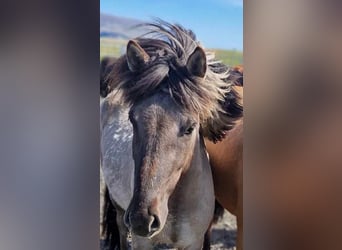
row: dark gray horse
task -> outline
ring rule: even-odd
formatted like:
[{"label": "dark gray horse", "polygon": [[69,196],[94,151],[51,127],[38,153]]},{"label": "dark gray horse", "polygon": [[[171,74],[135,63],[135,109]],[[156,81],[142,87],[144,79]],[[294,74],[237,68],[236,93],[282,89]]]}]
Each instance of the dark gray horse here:
[{"label": "dark gray horse", "polygon": [[[118,59],[112,72],[111,85],[114,90],[101,104],[101,163],[105,181],[117,212],[117,220],[121,237],[121,250],[126,248],[127,227],[131,230],[134,249],[152,249],[162,244],[181,249],[202,249],[204,235],[213,217],[214,203],[214,196],[212,178],[203,136],[215,141],[223,138],[226,130],[231,128],[237,116],[236,109],[226,110],[222,109],[230,94],[234,96],[229,84],[221,80],[227,77],[227,72],[218,74],[211,70],[208,64],[214,63],[196,41],[194,34],[177,25],[161,22],[149,26],[155,29],[151,32],[158,38],[140,38],[128,42],[126,55]],[[234,107],[234,98],[228,98],[228,102]]]}]

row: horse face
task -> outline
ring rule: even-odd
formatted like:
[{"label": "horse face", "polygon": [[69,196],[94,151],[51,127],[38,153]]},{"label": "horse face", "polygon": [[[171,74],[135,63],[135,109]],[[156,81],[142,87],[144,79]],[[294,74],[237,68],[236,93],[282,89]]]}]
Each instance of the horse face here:
[{"label": "horse face", "polygon": [[135,234],[146,237],[151,237],[159,233],[164,227],[168,214],[168,201],[170,196],[173,192],[182,173],[186,171],[191,162],[196,141],[199,135],[199,119],[197,114],[192,115],[184,113],[169,95],[165,93],[158,93],[134,106],[130,112],[130,120],[133,126],[133,155],[135,166],[134,194],[128,209],[125,215],[125,223],[132,231]]}]

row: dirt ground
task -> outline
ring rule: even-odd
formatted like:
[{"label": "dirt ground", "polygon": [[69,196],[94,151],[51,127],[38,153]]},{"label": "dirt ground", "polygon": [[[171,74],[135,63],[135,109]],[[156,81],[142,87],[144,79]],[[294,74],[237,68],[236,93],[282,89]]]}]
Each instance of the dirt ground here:
[{"label": "dirt ground", "polygon": [[213,228],[211,239],[211,249],[214,250],[220,250],[218,249],[226,250],[230,250],[235,249],[236,233],[236,221],[235,216],[234,216],[227,212],[225,212],[224,216]]},{"label": "dirt ground", "polygon": [[[211,249],[214,250],[231,250],[235,249],[236,231],[236,221],[235,216],[234,216],[227,212],[226,211],[222,219],[215,225],[214,226],[212,230],[211,243]],[[100,201],[100,205],[102,209],[103,199],[103,193],[104,183],[101,175],[101,188],[100,195],[101,193]],[[100,241],[100,250],[111,250],[107,248],[106,248],[101,240]],[[100,218],[102,218],[102,214],[101,213]]]}]

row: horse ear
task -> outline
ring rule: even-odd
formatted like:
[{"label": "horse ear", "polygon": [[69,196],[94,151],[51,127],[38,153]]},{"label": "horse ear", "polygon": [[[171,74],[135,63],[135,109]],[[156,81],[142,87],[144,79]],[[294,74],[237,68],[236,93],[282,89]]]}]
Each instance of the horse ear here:
[{"label": "horse ear", "polygon": [[127,45],[126,55],[128,66],[130,70],[130,71],[135,72],[142,68],[149,60],[150,58],[149,56],[144,50],[136,41],[132,40],[130,40]]},{"label": "horse ear", "polygon": [[188,59],[187,64],[187,68],[190,73],[196,76],[203,78],[205,75],[207,67],[206,59],[206,55],[204,50],[200,47],[196,47],[196,48],[193,53],[192,53]]}]

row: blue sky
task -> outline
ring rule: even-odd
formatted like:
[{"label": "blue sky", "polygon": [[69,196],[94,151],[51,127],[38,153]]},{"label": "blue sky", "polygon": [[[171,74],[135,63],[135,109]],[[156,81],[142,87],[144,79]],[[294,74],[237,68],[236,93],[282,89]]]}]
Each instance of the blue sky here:
[{"label": "blue sky", "polygon": [[187,28],[191,29],[196,33],[197,37],[202,43],[204,47],[209,48],[237,49],[243,50],[243,0],[164,0],[100,0],[100,9],[102,13],[112,14],[117,16],[130,17],[146,21],[151,21],[153,17],[158,17],[172,23],[176,22]]}]

